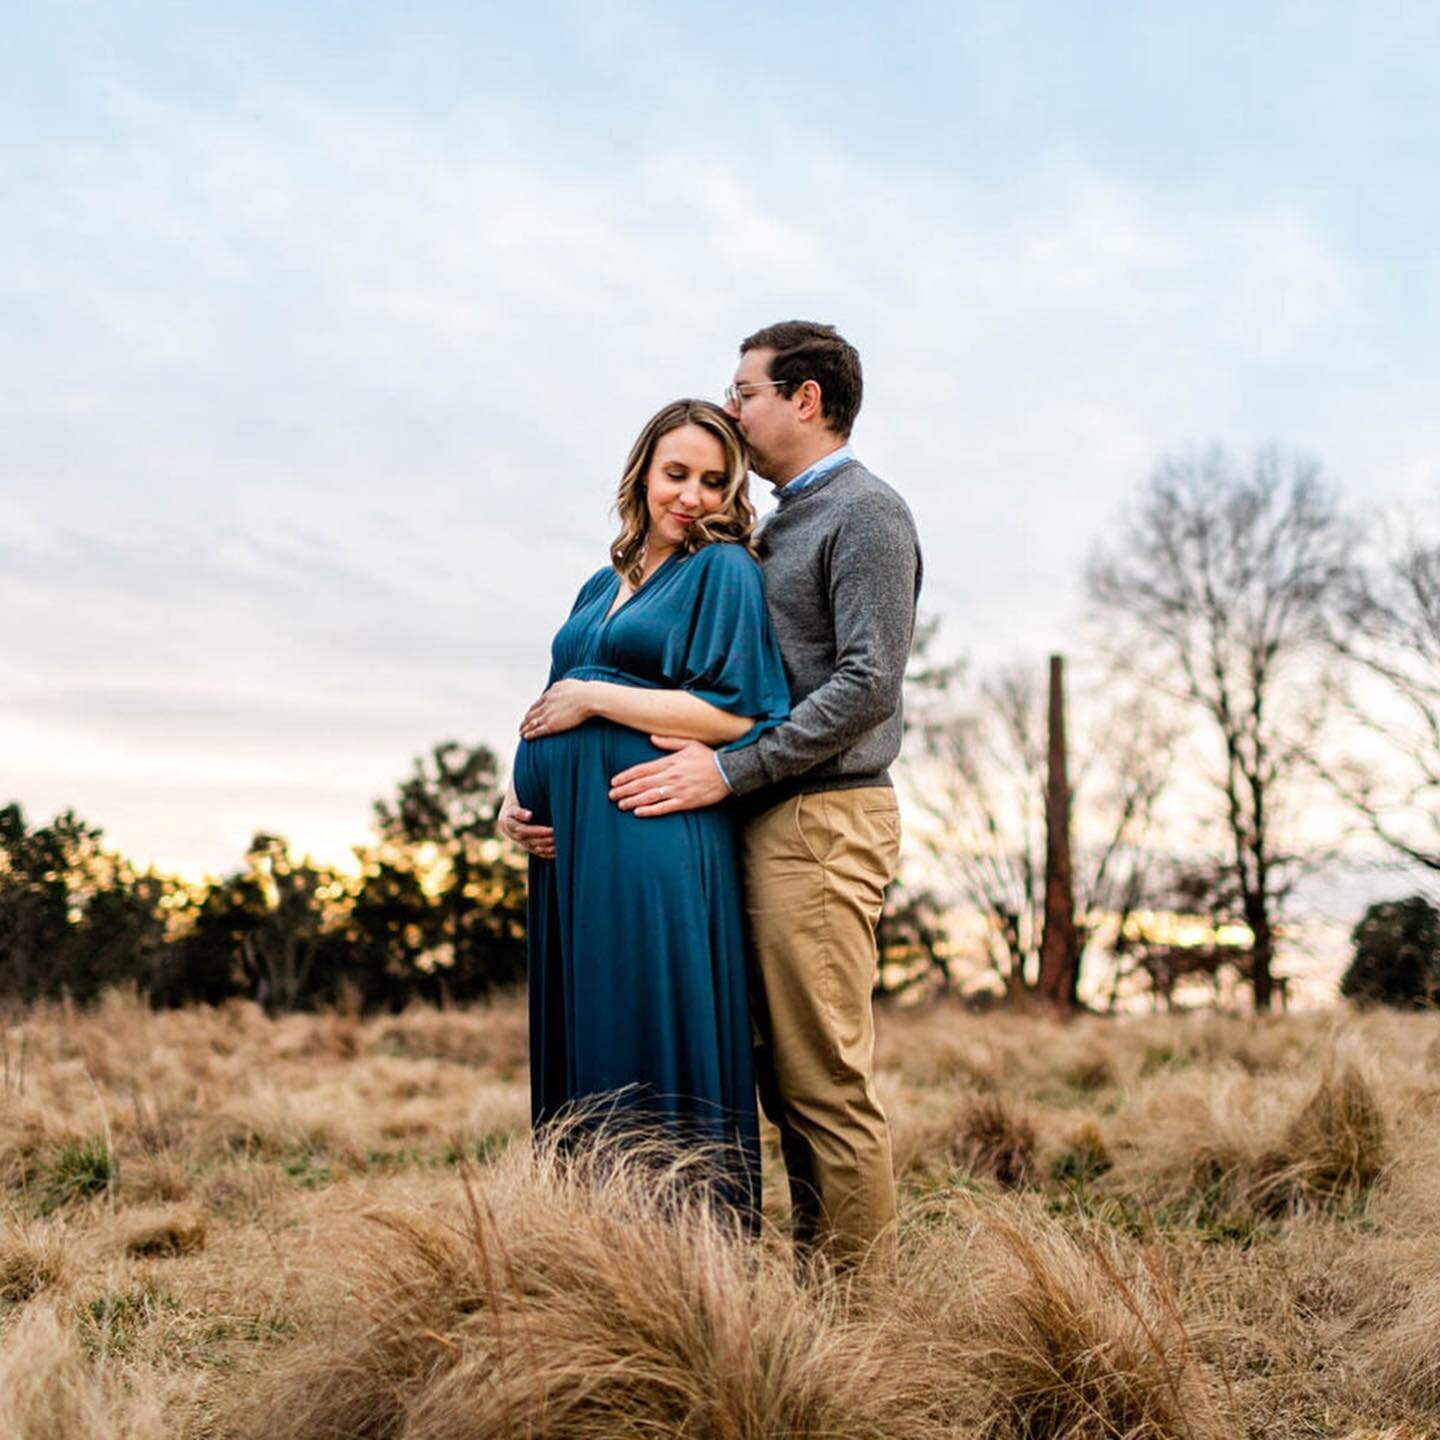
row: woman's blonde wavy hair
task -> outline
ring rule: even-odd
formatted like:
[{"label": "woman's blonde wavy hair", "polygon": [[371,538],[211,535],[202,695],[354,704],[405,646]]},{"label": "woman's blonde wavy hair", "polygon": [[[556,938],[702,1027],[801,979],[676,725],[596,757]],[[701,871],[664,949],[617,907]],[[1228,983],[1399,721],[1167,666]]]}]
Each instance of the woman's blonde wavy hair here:
[{"label": "woman's blonde wavy hair", "polygon": [[666,405],[645,424],[629,452],[614,506],[622,528],[609,548],[613,567],[632,588],[639,588],[643,574],[649,518],[645,482],[660,437],[684,425],[694,424],[716,436],[723,448],[727,481],[723,505],[713,513],[697,519],[688,527],[682,548],[687,555],[716,541],[738,543],[754,554],[755,513],[748,494],[748,450],[735,422],[716,403],[687,397]]}]

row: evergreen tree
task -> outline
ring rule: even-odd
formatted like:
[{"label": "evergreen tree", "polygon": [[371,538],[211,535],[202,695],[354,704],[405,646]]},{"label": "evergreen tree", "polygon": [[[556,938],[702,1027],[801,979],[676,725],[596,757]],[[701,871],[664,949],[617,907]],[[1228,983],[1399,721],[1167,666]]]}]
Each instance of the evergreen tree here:
[{"label": "evergreen tree", "polygon": [[1418,894],[1404,900],[1381,902],[1370,906],[1352,933],[1353,958],[1341,982],[1341,995],[1366,1003],[1406,1007],[1425,1007],[1440,1003],[1440,910]]},{"label": "evergreen tree", "polygon": [[503,796],[496,756],[488,747],[445,742],[434,747],[428,761],[416,760],[413,775],[402,783],[393,804],[378,800],[375,806],[376,827],[383,846],[398,851],[420,873],[423,889],[435,901],[423,930],[426,947],[416,961],[432,976],[437,999],[470,999],[523,980],[525,972],[525,875],[510,859],[495,825]]}]

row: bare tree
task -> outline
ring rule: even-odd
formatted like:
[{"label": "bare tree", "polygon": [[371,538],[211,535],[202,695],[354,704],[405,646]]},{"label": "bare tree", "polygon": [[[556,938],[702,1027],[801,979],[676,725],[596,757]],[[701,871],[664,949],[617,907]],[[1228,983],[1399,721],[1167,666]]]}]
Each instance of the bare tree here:
[{"label": "bare tree", "polygon": [[1086,797],[1086,816],[1095,820],[1100,840],[1085,851],[1079,948],[1082,955],[1102,931],[1108,934],[1113,969],[1109,1008],[1116,1009],[1124,967],[1124,955],[1132,917],[1144,909],[1153,908],[1168,888],[1172,863],[1155,842],[1156,809],[1171,780],[1176,746],[1182,732],[1169,708],[1156,703],[1154,696],[1123,696],[1105,712],[1099,740],[1077,776],[1076,786]]},{"label": "bare tree", "polygon": [[1029,672],[1015,667],[988,678],[979,685],[972,705],[955,714],[948,706],[932,710],[916,725],[921,739],[919,801],[931,824],[926,829],[930,852],[944,873],[946,887],[958,900],[976,910],[986,923],[987,957],[1013,1003],[1022,1000],[1033,983],[1044,912],[1043,866],[1045,753],[1040,689]]},{"label": "bare tree", "polygon": [[1079,954],[1071,848],[1071,813],[1072,789],[1068,776],[1069,755],[1065,719],[1063,656],[1051,655],[1049,663],[1047,750],[1045,873],[1045,910],[1037,988],[1042,999],[1052,1008],[1067,1014],[1078,1002]]},{"label": "bare tree", "polygon": [[1119,542],[1099,548],[1088,569],[1088,591],[1099,616],[1111,624],[1111,645],[1140,675],[1190,704],[1219,755],[1213,779],[1220,800],[1227,855],[1244,919],[1253,936],[1253,989],[1256,1009],[1270,1008],[1277,902],[1291,881],[1295,856],[1284,851],[1279,809],[1318,739],[1330,702],[1325,644],[1345,580],[1355,529],[1339,512],[1314,460],[1283,456],[1273,447],[1260,451],[1247,471],[1218,447],[1198,457],[1162,459],[1124,523]]},{"label": "bare tree", "polygon": [[[1037,990],[1046,908],[1046,840],[1048,764],[1046,695],[1038,674],[1017,666],[988,677],[959,702],[942,686],[909,705],[916,744],[909,758],[916,800],[926,816],[923,832],[941,890],[984,921],[988,960],[1013,1004],[1029,1002]],[[1133,701],[1108,709],[1088,727],[1096,740],[1076,746],[1083,756],[1070,786],[1077,833],[1073,866],[1077,920],[1072,967],[1067,967],[1065,986],[1070,998],[1077,992],[1085,951],[1103,928],[1121,934],[1127,914],[1143,905],[1152,861],[1147,834],[1166,775],[1174,736],[1163,728],[1153,707]]]},{"label": "bare tree", "polygon": [[1381,742],[1385,759],[1379,767],[1356,762],[1326,773],[1375,835],[1406,860],[1440,872],[1440,544],[1428,544],[1412,533],[1394,553],[1353,571],[1347,592],[1344,612],[1335,634],[1336,647],[1354,665],[1365,699],[1346,702],[1352,718]]}]

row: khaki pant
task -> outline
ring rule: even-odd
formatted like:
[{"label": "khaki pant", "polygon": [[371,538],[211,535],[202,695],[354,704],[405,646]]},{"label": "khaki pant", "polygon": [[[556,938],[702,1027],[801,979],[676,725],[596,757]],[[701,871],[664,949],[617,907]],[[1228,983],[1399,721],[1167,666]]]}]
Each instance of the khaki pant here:
[{"label": "khaki pant", "polygon": [[791,797],[747,823],[742,835],[747,907],[755,969],[752,1000],[757,1032],[757,1076],[763,1109],[780,1131],[791,1194],[795,1241],[801,1253],[817,1245],[839,1264],[851,1264],[868,1255],[880,1260],[892,1254],[895,1202],[889,1129],[873,1084],[874,1025],[871,999],[876,967],[875,932],[886,886],[896,871],[900,837],[898,808],[892,788],[868,787]]}]

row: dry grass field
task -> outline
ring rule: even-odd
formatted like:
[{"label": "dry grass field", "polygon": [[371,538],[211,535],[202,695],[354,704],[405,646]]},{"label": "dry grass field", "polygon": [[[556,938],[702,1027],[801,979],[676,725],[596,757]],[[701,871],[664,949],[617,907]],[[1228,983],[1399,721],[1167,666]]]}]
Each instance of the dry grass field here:
[{"label": "dry grass field", "polygon": [[899,1274],[862,1295],[820,1272],[796,1279],[784,1240],[785,1206],[774,1154],[766,1160],[770,1234],[747,1243],[697,1204],[676,1172],[610,1162],[562,1166],[527,1143],[524,1011],[514,1000],[461,1014],[421,1011],[363,1021],[338,1015],[266,1017],[251,1006],[157,1014],[117,995],[88,1015],[51,1007],[7,1020],[0,1062],[0,1435],[10,1440],[261,1437],[265,1440],[460,1440],[464,1437],[896,1437],[1352,1437],[1440,1437],[1440,1016],[1330,1013],[1257,1020],[1208,1015],[1052,1023],[945,1008],[882,1017],[880,1082],[893,1119],[904,1210]]}]

